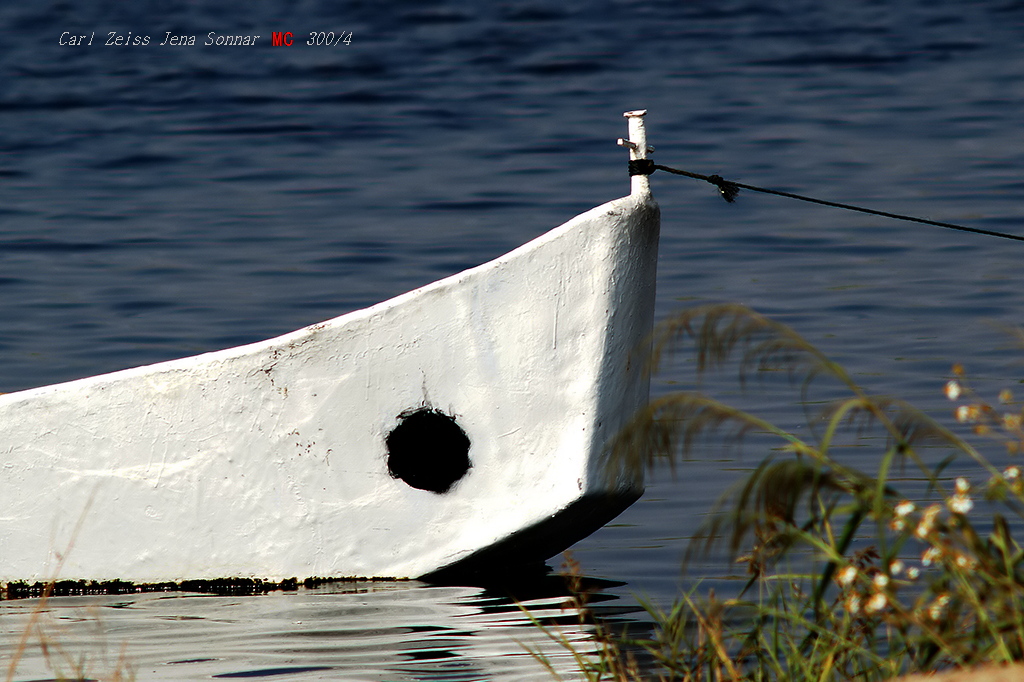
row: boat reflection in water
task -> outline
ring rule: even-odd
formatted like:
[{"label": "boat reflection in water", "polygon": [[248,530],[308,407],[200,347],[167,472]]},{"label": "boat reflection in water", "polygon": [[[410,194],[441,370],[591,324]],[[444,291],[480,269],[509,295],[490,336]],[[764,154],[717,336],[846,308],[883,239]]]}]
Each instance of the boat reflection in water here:
[{"label": "boat reflection in water", "polygon": [[572,643],[577,651],[596,656],[593,627],[584,621],[555,577],[545,587],[532,589],[514,598],[476,587],[428,586],[418,582],[345,582],[262,595],[230,596],[189,593],[145,593],[125,595],[73,596],[0,602],[0,660],[4,672],[17,651],[22,633],[32,629],[11,680],[115,679],[118,671],[128,671],[140,680],[230,679],[234,678],[384,680],[550,680],[553,676],[531,652],[541,653],[563,679],[576,679],[579,669],[570,652],[531,621],[536,618],[552,634]]}]

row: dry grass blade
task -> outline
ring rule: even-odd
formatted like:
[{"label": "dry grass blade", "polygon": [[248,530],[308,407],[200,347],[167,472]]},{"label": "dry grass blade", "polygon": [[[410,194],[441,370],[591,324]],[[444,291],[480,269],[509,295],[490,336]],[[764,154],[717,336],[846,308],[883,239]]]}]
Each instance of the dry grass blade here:
[{"label": "dry grass blade", "polygon": [[805,382],[822,373],[831,375],[845,385],[859,393],[859,388],[843,368],[790,328],[740,304],[709,304],[684,311],[660,323],[652,336],[650,368],[653,373],[660,368],[667,354],[674,354],[688,337],[696,343],[697,364],[698,374],[719,367],[741,350],[740,379],[743,383],[752,371],[768,369],[787,369],[792,373],[805,372]]},{"label": "dry grass blade", "polygon": [[613,479],[623,473],[640,478],[659,458],[668,459],[674,467],[677,458],[687,458],[698,440],[724,428],[730,429],[729,438],[737,442],[746,434],[752,432],[771,433],[784,441],[789,449],[797,453],[805,452],[808,447],[803,441],[756,416],[699,393],[677,392],[654,400],[637,412],[629,422],[609,443],[608,473]]},{"label": "dry grass blade", "polygon": [[926,445],[944,446],[966,455],[985,468],[991,476],[1000,473],[972,445],[927,414],[904,400],[885,396],[865,396],[831,403],[821,412],[821,420],[827,423],[828,427],[821,437],[819,448],[824,455],[828,455],[837,428],[843,424],[861,429],[860,433],[873,424],[879,424],[886,430],[888,438],[887,449],[892,449],[899,457],[909,457],[937,490],[941,490],[942,486],[932,469],[917,454],[914,447]]},{"label": "dry grass blade", "polygon": [[[694,536],[686,553],[685,564],[710,551],[713,546],[727,539],[731,560],[745,548],[748,536],[756,538],[752,552],[747,558],[752,573],[758,575],[798,539],[798,510],[802,501],[810,502],[830,493],[856,495],[870,485],[870,480],[853,480],[810,462],[795,459],[778,461],[766,459],[739,485],[720,499],[704,524]],[[808,527],[817,517],[817,510],[808,504],[808,519],[801,524]]]},{"label": "dry grass blade", "polygon": [[[85,669],[86,659],[80,655],[76,657],[66,650],[60,641],[50,637],[43,625],[43,619],[49,612],[49,602],[52,597],[60,573],[68,557],[73,550],[89,511],[99,491],[98,485],[91,493],[72,531],[67,545],[63,552],[57,552],[58,561],[53,573],[53,577],[47,582],[37,603],[30,613],[28,621],[10,658],[4,680],[11,682],[17,674],[19,665],[30,647],[30,642],[34,637],[37,641],[43,658],[59,679],[72,679],[76,680],[93,679],[91,674],[87,679]],[[126,648],[122,647],[120,654],[113,670],[103,678],[115,682],[136,679],[127,657]],[[72,677],[68,678],[58,671],[65,665],[72,671]]]}]

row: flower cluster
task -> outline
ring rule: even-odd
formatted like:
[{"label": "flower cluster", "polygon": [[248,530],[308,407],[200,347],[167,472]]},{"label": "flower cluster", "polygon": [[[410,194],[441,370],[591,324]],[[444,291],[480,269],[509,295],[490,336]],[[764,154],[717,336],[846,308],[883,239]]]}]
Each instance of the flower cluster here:
[{"label": "flower cluster", "polygon": [[[918,517],[911,533],[917,540],[927,544],[921,555],[921,566],[927,568],[933,566],[945,565],[954,566],[962,570],[970,570],[977,564],[977,560],[964,550],[957,549],[952,539],[951,528],[961,526],[965,521],[964,517],[973,509],[974,504],[970,494],[972,484],[964,477],[958,477],[955,482],[955,492],[945,500],[945,507],[951,515],[943,520],[943,505],[936,503],[929,505]],[[889,524],[897,531],[908,527],[908,522],[916,507],[912,502],[905,501],[896,505],[893,511],[893,521]]]},{"label": "flower cluster", "polygon": [[836,572],[834,580],[842,590],[841,596],[844,607],[851,616],[872,616],[882,614],[895,604],[895,593],[900,583],[897,579],[904,571],[905,567],[903,561],[897,559],[888,563],[884,570],[875,565],[877,556],[874,550],[870,549],[858,554],[853,561]]},{"label": "flower cluster", "polygon": [[969,481],[963,477],[958,477],[955,483],[955,494],[948,498],[946,502],[948,508],[951,512],[956,514],[965,515],[969,513],[973,507],[973,502],[969,494],[971,487]]},{"label": "flower cluster", "polygon": [[973,431],[978,435],[995,436],[1004,440],[1009,453],[1014,454],[1024,452],[1024,411],[1010,390],[1005,389],[1000,392],[998,398],[999,408],[980,399],[970,387],[965,383],[963,366],[955,365],[952,372],[957,377],[946,382],[944,392],[949,401],[967,400],[957,406],[953,414],[959,423],[971,425]]},{"label": "flower cluster", "polygon": [[[962,540],[957,530],[967,525],[966,515],[974,508],[971,482],[964,476],[954,480],[953,491],[942,503],[932,503],[922,509],[913,501],[903,500],[893,505],[888,523],[890,529],[923,545],[918,560],[911,561],[909,566],[897,557],[881,567],[859,555],[836,572],[834,580],[841,590],[842,605],[851,616],[869,617],[905,609],[896,597],[899,588],[919,581],[925,571],[931,570],[933,576],[948,575],[951,571],[963,575],[977,569],[979,562]],[[953,598],[945,589],[921,592],[914,611],[918,616],[936,621],[944,617]],[[1021,481],[1020,469],[1004,472],[1006,480]]]}]

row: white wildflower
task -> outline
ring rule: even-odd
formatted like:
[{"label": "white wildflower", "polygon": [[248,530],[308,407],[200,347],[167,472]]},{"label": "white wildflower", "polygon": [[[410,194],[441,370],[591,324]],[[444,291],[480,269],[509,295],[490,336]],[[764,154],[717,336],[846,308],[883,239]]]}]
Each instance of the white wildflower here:
[{"label": "white wildflower", "polygon": [[960,405],[955,412],[956,418],[958,422],[963,423],[974,422],[978,420],[981,414],[980,409],[974,405]]},{"label": "white wildflower", "polygon": [[973,502],[969,495],[958,494],[950,497],[947,501],[947,506],[951,512],[959,514],[966,514],[970,512],[973,507]]},{"label": "white wildflower", "polygon": [[858,571],[856,567],[852,565],[848,565],[839,572],[836,579],[839,585],[843,587],[849,587],[856,579]]},{"label": "white wildflower", "polygon": [[894,509],[896,516],[902,518],[914,512],[916,508],[915,504],[910,501],[903,501],[896,505]]},{"label": "white wildflower", "polygon": [[949,595],[944,593],[938,596],[933,603],[929,606],[928,613],[933,620],[938,620],[943,614],[951,599]]},{"label": "white wildflower", "polygon": [[933,546],[928,548],[922,555],[921,562],[923,566],[929,566],[934,562],[936,562],[942,558],[942,549]]},{"label": "white wildflower", "polygon": [[897,504],[894,508],[894,516],[890,523],[891,529],[895,531],[903,531],[906,526],[906,517],[915,511],[916,507],[914,503],[909,501],[904,501]]},{"label": "white wildflower", "polygon": [[960,568],[966,570],[972,570],[976,567],[977,563],[974,558],[964,554],[958,554],[955,559],[955,564]]},{"label": "white wildflower", "polygon": [[946,382],[945,389],[945,393],[948,399],[953,400],[958,399],[961,394],[961,388],[958,382],[954,380]]},{"label": "white wildflower", "polygon": [[921,519],[915,531],[915,535],[919,538],[924,539],[931,535],[935,528],[936,519],[942,508],[937,504],[933,504],[928,507],[923,514]]},{"label": "white wildflower", "polygon": [[876,592],[869,600],[865,606],[865,612],[870,613],[875,613],[885,609],[888,603],[888,597],[883,592]]}]

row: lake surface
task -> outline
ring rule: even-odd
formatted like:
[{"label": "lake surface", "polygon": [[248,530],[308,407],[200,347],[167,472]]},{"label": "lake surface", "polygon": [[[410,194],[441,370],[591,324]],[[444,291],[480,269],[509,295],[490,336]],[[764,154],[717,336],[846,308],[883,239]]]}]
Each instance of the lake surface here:
[{"label": "lake surface", "polygon": [[[144,3],[6,3],[0,14],[0,305],[0,390],[7,392],[261,340],[377,302],[498,256],[593,206],[628,193],[621,112],[644,107],[656,162],[752,184],[1023,236],[1024,3],[1018,1],[865,3],[637,2],[536,2],[493,3],[255,3],[242,10],[167,1],[157,12]],[[1022,325],[1024,244],[801,204],[746,192],[730,206],[707,184],[658,173],[651,183],[663,215],[658,317],[704,302],[739,301],[792,326],[844,365],[872,392],[898,395],[945,419],[951,410],[941,390],[953,363],[962,362],[985,398],[1021,383],[1021,351],[1004,329]],[[406,584],[333,586],[251,597],[164,594],[53,599],[42,617],[50,637],[90,662],[85,674],[100,676],[124,655],[140,679],[544,679],[544,671],[517,642],[545,646],[512,600],[479,589]],[[770,441],[754,438],[743,451],[708,446],[676,469],[654,471],[645,497],[614,522],[573,548],[587,575],[606,580],[603,603],[621,624],[643,628],[634,594],[667,604],[680,586],[679,555],[715,499],[768,451]],[[732,371],[705,377],[702,388],[799,431],[807,422],[799,388],[773,376],[741,388]],[[38,601],[0,603],[0,676]],[[553,593],[525,600],[581,643],[587,635]],[[692,354],[685,348],[671,371],[654,379],[655,394],[693,385]],[[54,677],[35,633],[12,679]],[[220,35],[259,35],[257,46],[203,45]],[[311,32],[351,33],[349,43],[307,46]],[[724,581],[731,568],[708,563],[695,569],[713,585]],[[292,47],[270,47],[272,31],[295,33]],[[168,35],[195,36],[195,45],[159,45]],[[92,37],[92,45],[60,45],[62,38]]]}]

